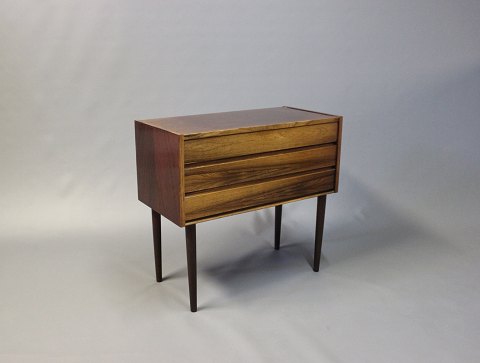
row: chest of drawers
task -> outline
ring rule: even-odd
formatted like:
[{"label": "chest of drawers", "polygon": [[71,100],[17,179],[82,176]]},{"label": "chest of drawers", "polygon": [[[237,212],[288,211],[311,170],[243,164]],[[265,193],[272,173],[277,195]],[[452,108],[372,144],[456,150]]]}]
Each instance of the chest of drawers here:
[{"label": "chest of drawers", "polygon": [[239,213],[275,206],[276,217],[275,236],[275,248],[279,248],[282,204],[311,197],[318,197],[316,244],[313,270],[318,270],[326,195],[338,191],[339,166],[342,125],[342,117],[289,107],[272,108],[165,118],[140,121],[135,122],[138,198],[152,209],[152,214],[157,281],[161,281],[161,215],[186,230],[191,310],[196,312],[196,248],[195,227],[197,223]]}]

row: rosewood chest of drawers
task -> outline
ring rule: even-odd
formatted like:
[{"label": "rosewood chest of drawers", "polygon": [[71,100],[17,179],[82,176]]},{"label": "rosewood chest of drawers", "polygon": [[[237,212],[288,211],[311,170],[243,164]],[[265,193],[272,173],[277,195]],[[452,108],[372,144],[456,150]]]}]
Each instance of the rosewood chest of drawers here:
[{"label": "rosewood chest of drawers", "polygon": [[338,191],[339,166],[342,125],[342,117],[289,107],[271,108],[135,121],[138,199],[152,209],[155,260],[157,282],[162,280],[161,261],[161,216],[186,229],[187,257],[191,311],[197,311],[196,286],[196,232],[195,227],[197,223],[239,213],[275,206],[275,248],[279,249],[282,204],[317,196],[317,220],[313,269],[318,272],[323,231],[326,195]]}]

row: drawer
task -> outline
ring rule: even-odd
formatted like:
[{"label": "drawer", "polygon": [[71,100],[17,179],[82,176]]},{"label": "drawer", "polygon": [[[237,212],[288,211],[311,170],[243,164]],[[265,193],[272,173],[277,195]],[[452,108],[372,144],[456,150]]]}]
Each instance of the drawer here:
[{"label": "drawer", "polygon": [[308,171],[321,168],[335,166],[336,162],[337,146],[333,144],[316,146],[290,150],[283,150],[264,154],[239,157],[237,158],[197,164],[187,164],[185,167],[185,192],[187,193],[246,182],[280,176],[295,173]]},{"label": "drawer", "polygon": [[189,140],[185,140],[184,145],[184,157],[185,163],[201,162],[274,151],[315,145],[336,142],[338,131],[338,122],[329,123],[262,131],[211,137]]},{"label": "drawer", "polygon": [[328,168],[323,170],[291,175],[279,178],[221,188],[214,190],[190,194],[185,196],[184,204],[186,221],[191,221],[225,213],[259,208],[277,203],[315,195],[334,190],[335,178],[335,168]]}]

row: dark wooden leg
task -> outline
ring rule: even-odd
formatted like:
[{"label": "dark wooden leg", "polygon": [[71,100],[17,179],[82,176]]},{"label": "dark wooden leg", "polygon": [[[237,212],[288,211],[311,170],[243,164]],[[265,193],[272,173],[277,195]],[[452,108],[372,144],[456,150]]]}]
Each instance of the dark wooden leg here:
[{"label": "dark wooden leg", "polygon": [[313,270],[317,273],[319,270],[322,244],[323,236],[324,224],[326,201],[326,195],[317,197],[317,207],[316,220],[315,243],[314,257]]},{"label": "dark wooden leg", "polygon": [[152,225],[153,231],[154,253],[155,260],[156,278],[157,283],[162,281],[162,264],[161,241],[161,215],[152,209]]},{"label": "dark wooden leg", "polygon": [[191,312],[197,312],[197,287],[196,264],[196,225],[194,224],[185,227],[186,237],[187,262],[189,287],[190,303]]},{"label": "dark wooden leg", "polygon": [[279,206],[275,206],[275,241],[274,248],[279,251],[280,245],[281,223],[282,215],[282,205],[277,205]]}]

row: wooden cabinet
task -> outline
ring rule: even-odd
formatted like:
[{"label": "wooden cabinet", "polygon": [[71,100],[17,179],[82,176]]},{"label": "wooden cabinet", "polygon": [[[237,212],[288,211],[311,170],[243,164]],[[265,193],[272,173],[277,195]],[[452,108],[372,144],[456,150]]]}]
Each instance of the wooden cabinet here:
[{"label": "wooden cabinet", "polygon": [[178,225],[182,226],[228,215],[285,203],[290,201],[333,192],[337,189],[339,153],[342,117],[284,107],[270,109],[230,112],[199,116],[186,116],[135,122],[136,135],[138,195],[140,201]]},{"label": "wooden cabinet", "polygon": [[[165,217],[181,227],[187,226],[187,240],[195,240],[195,224],[205,221],[238,213],[275,206],[277,214],[281,214],[281,204],[312,197],[320,197],[338,190],[339,167],[342,123],[342,117],[289,107],[272,108],[165,118],[140,121],[135,121],[138,193],[138,199],[151,208],[154,218]],[[159,220],[153,223],[159,228]]]}]

